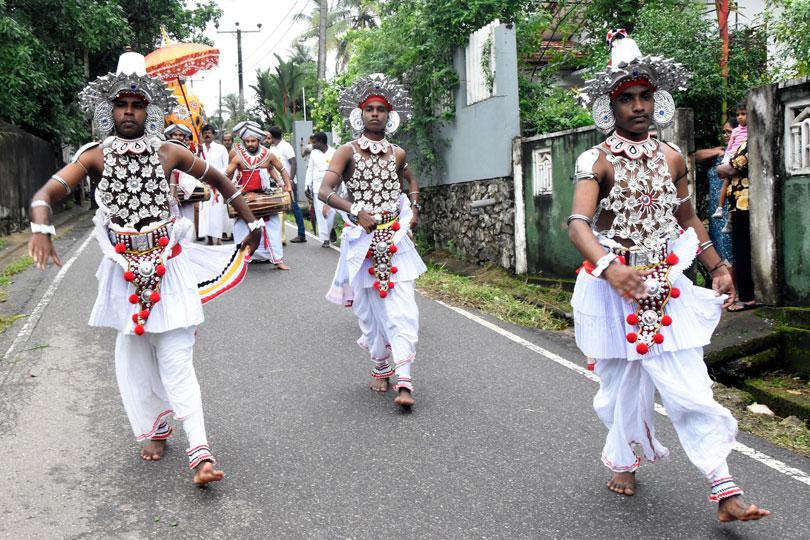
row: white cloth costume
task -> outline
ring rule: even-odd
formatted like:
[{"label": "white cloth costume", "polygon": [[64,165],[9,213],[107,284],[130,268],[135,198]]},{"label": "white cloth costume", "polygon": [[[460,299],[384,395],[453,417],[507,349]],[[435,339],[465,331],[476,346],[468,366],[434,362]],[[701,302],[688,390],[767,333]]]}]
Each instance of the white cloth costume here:
[{"label": "white cloth costume", "polygon": [[[217,192],[212,191],[211,196],[208,200],[201,203],[199,218],[199,226],[198,230],[199,236],[205,237],[220,238],[225,234],[232,234],[232,222],[228,215],[224,198]],[[204,154],[204,159],[216,170],[224,174],[229,163],[228,152],[224,146],[214,141],[209,145],[202,143],[201,148]]]},{"label": "white cloth costume", "polygon": [[331,232],[334,227],[336,213],[334,209],[330,207],[326,217],[323,216],[324,203],[317,197],[324,175],[328,169],[331,160],[335,153],[335,149],[330,147],[324,152],[314,148],[311,152],[306,175],[306,186],[313,195],[313,200],[314,210],[317,221],[318,236],[320,241],[329,241]]}]

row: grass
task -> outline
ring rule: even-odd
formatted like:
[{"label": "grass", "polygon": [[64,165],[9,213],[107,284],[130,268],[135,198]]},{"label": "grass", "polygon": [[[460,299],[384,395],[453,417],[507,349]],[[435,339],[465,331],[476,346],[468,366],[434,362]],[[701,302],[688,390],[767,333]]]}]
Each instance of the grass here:
[{"label": "grass", "polygon": [[[28,269],[33,265],[33,258],[25,256],[12,262],[0,271],[0,303],[6,302],[9,297],[8,287],[12,282],[11,277]],[[8,315],[0,314],[0,335],[17,320],[26,316],[22,314],[16,314]]]},{"label": "grass", "polygon": [[[431,263],[427,272],[417,280],[417,288],[429,297],[449,303],[478,309],[501,320],[529,328],[548,330],[561,330],[567,326],[566,322],[547,309],[539,307],[516,296],[514,283],[507,283],[501,275],[494,278],[491,270],[479,277],[464,276],[448,272],[444,266]],[[533,291],[532,294],[546,294]]]},{"label": "grass", "polygon": [[30,268],[33,264],[33,259],[28,256],[23,256],[6,266],[0,273],[3,276],[7,278],[14,275],[22,272]]},{"label": "grass", "polygon": [[27,316],[23,314],[6,315],[0,314],[0,334],[4,333],[13,323],[19,319]]}]

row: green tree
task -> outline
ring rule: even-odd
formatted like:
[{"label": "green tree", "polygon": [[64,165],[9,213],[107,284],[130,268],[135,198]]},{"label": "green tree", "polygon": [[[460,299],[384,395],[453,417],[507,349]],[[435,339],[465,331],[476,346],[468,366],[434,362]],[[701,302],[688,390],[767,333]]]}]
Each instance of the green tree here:
[{"label": "green tree", "polygon": [[271,121],[280,127],[283,131],[288,132],[292,130],[292,123],[296,119],[301,108],[301,92],[306,74],[302,67],[289,61],[282,60],[279,55],[275,54],[277,63],[273,73],[269,70],[257,70],[257,84],[250,87],[256,92],[259,106],[267,122]]},{"label": "green tree", "polygon": [[781,80],[805,76],[810,76],[810,0],[769,0],[766,20],[779,50],[777,70],[776,76]]}]

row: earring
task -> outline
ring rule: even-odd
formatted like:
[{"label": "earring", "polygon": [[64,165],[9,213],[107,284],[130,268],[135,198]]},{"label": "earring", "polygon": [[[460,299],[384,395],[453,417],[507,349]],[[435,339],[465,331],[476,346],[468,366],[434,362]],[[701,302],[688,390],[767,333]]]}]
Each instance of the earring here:
[{"label": "earring", "polygon": [[349,116],[349,124],[353,131],[358,132],[362,132],[364,128],[362,117],[362,110],[359,108],[353,108]]},{"label": "earring", "polygon": [[666,127],[672,123],[675,115],[675,105],[674,100],[669,92],[662,90],[654,92],[654,107],[653,122],[660,128]]},{"label": "earring", "polygon": [[160,108],[154,105],[149,105],[147,108],[147,113],[145,125],[145,133],[149,136],[157,136],[162,135],[164,120],[162,112]]},{"label": "earring", "polygon": [[385,131],[387,135],[393,135],[398,129],[400,125],[400,118],[399,114],[395,111],[390,111],[388,115],[388,119],[385,127]]},{"label": "earring", "polygon": [[609,133],[615,128],[615,119],[610,104],[610,100],[607,94],[599,97],[595,100],[591,111],[596,127],[604,133]]},{"label": "earring", "polygon": [[112,113],[113,107],[111,103],[107,101],[102,101],[97,104],[94,113],[92,127],[93,131],[99,139],[103,139],[110,135],[113,131],[114,123],[113,124]]}]

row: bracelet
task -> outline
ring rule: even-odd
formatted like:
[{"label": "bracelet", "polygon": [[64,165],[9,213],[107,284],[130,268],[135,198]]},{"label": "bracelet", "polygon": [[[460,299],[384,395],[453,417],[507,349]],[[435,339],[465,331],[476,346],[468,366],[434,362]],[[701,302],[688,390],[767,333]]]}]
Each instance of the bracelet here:
[{"label": "bracelet", "polygon": [[71,189],[68,183],[60,176],[56,174],[53,174],[50,178],[55,180],[59,182],[64,188],[65,189],[67,194],[70,194],[72,190]]},{"label": "bracelet", "polygon": [[87,174],[88,176],[89,172],[87,168],[79,158],[78,157],[74,163],[76,163],[82,167],[84,170],[86,176]]},{"label": "bracelet", "polygon": [[714,246],[714,244],[712,240],[708,240],[704,242],[700,244],[699,243],[699,248],[700,252],[701,252],[705,251]]},{"label": "bracelet", "polygon": [[594,269],[590,272],[593,277],[599,277],[606,268],[613,262],[619,258],[615,253],[609,252],[600,258],[596,263]]},{"label": "bracelet", "polygon": [[230,205],[236,198],[244,194],[241,190],[242,189],[237,189],[226,201],[226,205]]},{"label": "bracelet", "polygon": [[189,174],[191,170],[194,166],[196,162],[197,158],[196,155],[193,155],[193,159],[192,163],[189,167],[189,168],[183,171],[184,173]]},{"label": "bracelet", "polygon": [[210,164],[209,162],[205,161],[205,168],[201,176],[197,177],[199,179],[204,179],[207,174],[209,170]]},{"label": "bracelet", "polygon": [[43,206],[48,208],[49,214],[53,215],[52,214],[52,208],[50,204],[46,201],[44,200],[38,199],[36,200],[32,200],[31,205],[30,203],[30,208],[43,207]]},{"label": "bracelet", "polygon": [[566,221],[567,226],[570,226],[571,222],[576,220],[580,220],[585,222],[590,226],[592,226],[592,219],[584,215],[580,214],[571,214],[567,219],[567,223]]},{"label": "bracelet", "polygon": [[55,227],[52,225],[35,223],[31,222],[30,226],[31,226],[32,233],[47,234],[54,236],[56,234]]},{"label": "bracelet", "polygon": [[260,229],[264,226],[264,222],[260,217],[252,222],[249,222],[247,225],[250,232],[252,232],[258,229]]},{"label": "bracelet", "polygon": [[324,201],[324,204],[329,205],[329,201],[331,197],[337,195],[337,194],[334,190],[327,195],[327,196]]},{"label": "bracelet", "polygon": [[350,212],[348,213],[358,216],[361,211],[363,211],[363,207],[362,203],[358,202],[356,202],[351,205]]},{"label": "bracelet", "polygon": [[723,260],[722,260],[710,270],[709,271],[710,274],[712,274],[717,270],[722,267],[731,268],[731,267],[727,261]]}]

